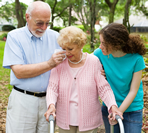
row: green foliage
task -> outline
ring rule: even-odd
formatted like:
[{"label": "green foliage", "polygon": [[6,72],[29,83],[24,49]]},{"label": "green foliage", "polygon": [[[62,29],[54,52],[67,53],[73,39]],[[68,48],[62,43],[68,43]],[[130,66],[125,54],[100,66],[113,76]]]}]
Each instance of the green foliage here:
[{"label": "green foliage", "polygon": [[17,29],[12,25],[3,25],[2,27],[2,31],[10,31],[14,29]]},{"label": "green foliage", "polygon": [[[148,49],[148,43],[145,43],[146,48]],[[147,51],[148,53],[148,50]]]},{"label": "green foliage", "polygon": [[5,84],[5,85],[10,91],[12,88],[12,87],[9,83],[10,82],[10,78],[7,77],[10,77],[10,69],[6,69],[2,67],[3,59],[4,50],[5,42],[4,41],[0,41],[0,81],[8,82],[8,84]]},{"label": "green foliage", "polygon": [[[142,71],[142,76],[148,76],[148,74],[147,69],[146,69]],[[144,58],[143,56],[146,66],[148,66],[148,58],[144,56]]]},{"label": "green foliage", "polygon": [[[69,0],[71,1],[67,0],[59,0],[61,1],[57,0],[59,1],[50,0],[46,0],[46,2],[50,5],[52,12],[52,16],[53,14],[51,22],[52,20],[52,23],[54,19],[58,17],[62,19],[63,21],[64,26],[68,26],[69,18],[69,8],[71,4],[73,5],[75,1],[76,0]],[[71,20],[71,24],[74,24],[77,19],[76,17],[72,16]]]},{"label": "green foliage", "polygon": [[144,34],[146,35],[140,34],[140,38],[145,42],[148,42],[148,35]]},{"label": "green foliage", "polygon": [[83,51],[84,52],[91,53],[90,48],[90,44],[86,44],[85,46],[84,44]]},{"label": "green foliage", "polygon": [[119,0],[119,1],[116,6],[115,14],[114,19],[117,20],[120,18],[123,18],[124,17],[124,13],[126,2],[126,0]]},{"label": "green foliage", "polygon": [[[95,49],[99,47],[100,45],[100,38],[98,33],[95,33],[94,45]],[[89,34],[87,34],[87,43],[89,46],[90,51],[91,51],[90,47],[91,41],[90,43],[91,37],[91,35]]]},{"label": "green foliage", "polygon": [[[16,19],[16,13],[15,6],[15,2],[12,3],[6,2],[6,4],[1,6],[0,9],[0,18],[4,18],[5,19],[9,22],[10,22],[14,19]],[[27,7],[27,5],[21,2],[20,3],[24,16],[24,20],[25,18],[25,14]]]},{"label": "green foliage", "polygon": [[144,57],[143,57],[146,64],[148,64],[148,58]]},{"label": "green foliage", "polygon": [[0,40],[3,40],[5,36],[6,39],[7,37],[7,33],[2,33],[4,34],[0,35]]},{"label": "green foliage", "polygon": [[135,13],[139,14],[139,10],[141,12],[146,16],[148,16],[148,8],[144,6],[146,5],[144,4],[148,1],[147,0],[136,0],[134,1]]},{"label": "green foliage", "polygon": [[81,29],[81,30],[85,31],[84,25],[77,25],[75,26]]},{"label": "green foliage", "polygon": [[62,29],[64,28],[60,27],[54,26],[53,29],[54,30],[58,32]]}]

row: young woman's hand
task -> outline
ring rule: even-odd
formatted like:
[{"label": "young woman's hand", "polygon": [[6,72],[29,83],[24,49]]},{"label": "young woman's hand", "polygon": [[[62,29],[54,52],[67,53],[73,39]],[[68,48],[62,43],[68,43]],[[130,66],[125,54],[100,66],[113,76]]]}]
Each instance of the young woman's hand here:
[{"label": "young woman's hand", "polygon": [[123,119],[123,115],[122,117],[123,113],[120,111],[119,111],[118,107],[114,105],[111,107],[112,114],[111,112],[108,117],[109,118],[109,122],[112,126],[113,125],[117,124],[117,122],[115,118],[115,115],[119,115],[121,118],[122,119]]},{"label": "young woman's hand", "polygon": [[104,70],[105,69],[101,70],[101,75],[105,77],[106,79],[106,75]]},{"label": "young woman's hand", "polygon": [[48,109],[45,113],[44,116],[46,117],[46,121],[50,122],[49,121],[49,116],[52,115],[53,115],[55,120],[56,115],[55,114],[56,108],[55,110],[55,105],[53,104],[51,104]]}]

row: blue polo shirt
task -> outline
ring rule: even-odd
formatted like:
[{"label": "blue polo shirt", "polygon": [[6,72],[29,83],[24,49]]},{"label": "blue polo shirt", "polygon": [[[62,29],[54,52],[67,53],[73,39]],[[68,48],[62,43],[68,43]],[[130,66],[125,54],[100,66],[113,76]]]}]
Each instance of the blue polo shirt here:
[{"label": "blue polo shirt", "polygon": [[[57,42],[57,38],[59,34],[59,33],[50,29],[47,29],[42,37],[38,38],[32,35],[28,29],[27,24],[26,26],[12,31],[8,33],[7,40],[5,46],[3,62],[3,67],[6,68],[10,68],[11,65],[22,64],[22,65],[29,64],[34,64],[44,62],[50,59],[55,49],[59,49],[60,47]],[[35,92],[45,92],[47,88],[48,83],[50,74],[50,71],[49,71],[38,76],[31,78],[19,79],[18,80],[11,69],[10,81],[10,84],[22,89]]]},{"label": "blue polo shirt", "polygon": [[[133,76],[134,73],[139,71],[145,68],[145,65],[144,60],[142,56],[138,54],[126,54],[125,56],[121,57],[115,57],[110,54],[105,56],[99,48],[94,51],[94,55],[96,55],[100,60],[104,68],[107,80],[109,83],[114,93],[116,101],[118,106],[120,106],[128,94],[129,93],[132,80]],[[140,86],[137,94],[134,100],[130,106],[129,106],[125,112],[129,112],[139,110],[143,108],[143,91],[142,80],[140,83]]]}]

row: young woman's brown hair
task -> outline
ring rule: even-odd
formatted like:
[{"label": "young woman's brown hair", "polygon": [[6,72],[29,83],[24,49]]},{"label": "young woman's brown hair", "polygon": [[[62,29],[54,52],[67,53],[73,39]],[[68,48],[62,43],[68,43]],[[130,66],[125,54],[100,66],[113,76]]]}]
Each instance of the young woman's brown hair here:
[{"label": "young woman's brown hair", "polygon": [[108,46],[111,45],[113,49],[117,50],[121,50],[125,53],[140,53],[138,54],[142,55],[146,54],[146,49],[142,39],[141,39],[139,35],[133,35],[129,34],[129,33],[127,29],[124,25],[116,23],[112,23],[108,25],[102,29],[99,33],[100,34],[103,36],[107,50],[108,48]]}]

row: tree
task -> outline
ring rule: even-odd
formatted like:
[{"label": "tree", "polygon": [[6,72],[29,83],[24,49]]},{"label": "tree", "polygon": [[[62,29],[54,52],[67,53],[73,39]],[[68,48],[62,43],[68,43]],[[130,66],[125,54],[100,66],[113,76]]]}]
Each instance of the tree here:
[{"label": "tree", "polygon": [[[16,13],[19,11],[19,15],[21,13],[23,13],[23,18],[26,24],[25,15],[25,14],[27,7],[27,5],[21,2],[19,2],[21,7],[19,8],[21,9],[16,10],[16,6],[15,2],[12,3],[6,2],[6,4],[1,6],[0,9],[0,18],[4,18],[5,19],[9,22],[12,23],[12,20],[15,20],[20,21],[18,20],[17,19]],[[23,27],[25,25],[24,23]],[[20,11],[21,10],[23,11]]]},{"label": "tree", "polygon": [[98,0],[100,1],[94,0],[76,0],[76,2],[74,6],[74,10],[76,13],[80,22],[82,23],[86,31],[90,31],[91,37],[90,41],[91,47],[91,51],[95,50],[94,49],[95,32],[95,26],[96,20],[99,21],[100,21],[101,10],[103,9],[105,4],[104,5],[103,0]]},{"label": "tree", "polygon": [[66,5],[64,1],[60,1],[56,0],[52,1],[54,0],[46,0],[47,4],[48,2],[51,7],[52,12],[51,21],[52,22],[50,27],[52,30],[53,26],[53,22],[56,17],[61,17],[64,12],[68,7],[67,3]]},{"label": "tree", "polygon": [[73,22],[77,20],[76,18],[70,15],[73,7],[74,1],[75,0],[70,0],[70,2],[69,4],[69,0],[59,0],[61,1],[57,0],[52,1],[54,0],[46,0],[47,4],[48,2],[51,7],[52,12],[51,21],[52,23],[50,27],[52,30],[53,26],[53,22],[55,18],[60,18],[62,19],[65,26],[71,25]]},{"label": "tree", "polygon": [[114,15],[116,6],[119,0],[113,0],[113,2],[110,2],[110,0],[105,0],[105,1],[109,7],[110,8],[109,17],[109,23],[112,23],[114,20]]},{"label": "tree", "polygon": [[127,28],[130,33],[130,29],[129,16],[129,11],[132,0],[127,0],[125,7],[124,13],[123,26],[124,24]]},{"label": "tree", "polygon": [[25,26],[26,21],[25,20],[23,12],[23,8],[22,10],[19,0],[15,0],[15,5],[16,17],[18,21],[18,26],[17,27],[19,28]]},{"label": "tree", "polygon": [[141,0],[143,1],[139,0],[135,0],[135,4],[136,10],[140,11],[146,16],[148,16],[148,9],[145,5],[145,2],[146,4],[147,0]]},{"label": "tree", "polygon": [[90,28],[91,36],[91,51],[94,51],[94,39],[95,29],[96,15],[96,9],[95,11],[96,7],[95,9],[96,4],[96,0],[88,0],[90,7],[90,15],[91,21],[90,25],[91,29]]}]

